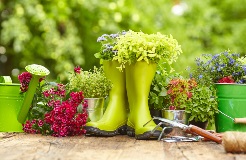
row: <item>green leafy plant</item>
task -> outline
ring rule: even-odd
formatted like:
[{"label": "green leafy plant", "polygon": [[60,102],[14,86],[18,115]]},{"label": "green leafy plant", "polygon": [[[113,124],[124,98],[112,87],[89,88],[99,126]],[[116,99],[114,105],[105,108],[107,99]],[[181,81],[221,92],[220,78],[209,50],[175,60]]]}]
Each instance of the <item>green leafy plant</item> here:
[{"label": "green leafy plant", "polygon": [[152,81],[150,89],[149,97],[148,101],[149,103],[149,107],[157,110],[161,110],[166,106],[167,92],[167,86],[171,80],[172,79],[175,77],[181,76],[177,73],[175,75],[173,68],[164,60],[160,60],[159,64],[158,62],[156,73],[153,80]]},{"label": "green leafy plant", "polygon": [[166,87],[167,83],[166,77],[162,75],[162,73],[158,70],[156,73],[151,85],[149,96],[149,100],[148,98],[149,103],[149,107],[154,109],[161,110],[163,109],[164,104],[164,100],[167,95],[167,91],[165,87]]},{"label": "green leafy plant", "polygon": [[84,97],[87,98],[99,98],[108,96],[110,90],[112,86],[112,85],[111,81],[107,79],[105,75],[102,67],[97,68],[95,65],[93,70],[85,71],[79,67],[75,67],[74,72],[70,77],[68,86],[70,91],[72,90],[75,91],[83,91]]},{"label": "green leafy plant", "polygon": [[195,88],[197,85],[197,81],[196,83],[195,79],[186,79],[182,77],[177,77],[179,78],[173,78],[169,83],[167,87],[167,97],[168,101],[167,102],[167,107],[171,110],[176,110],[185,109],[188,101],[193,98],[192,89]]},{"label": "green leafy plant", "polygon": [[200,122],[204,122],[208,121],[209,124],[213,124],[214,122],[214,115],[219,112],[218,111],[217,105],[218,106],[217,100],[216,91],[213,87],[209,87],[201,84],[199,84],[191,90],[192,96],[193,97],[188,101],[186,103],[185,111],[190,115],[188,121],[192,121],[193,120],[197,122],[200,121]]},{"label": "green leafy plant", "polygon": [[117,38],[117,42],[114,47],[113,50],[117,51],[117,54],[112,58],[120,63],[120,65],[119,69],[120,69],[124,68],[126,63],[130,63],[128,64],[134,63],[138,61],[145,61],[148,63],[152,62],[157,63],[162,59],[167,61],[168,64],[172,64],[173,62],[177,60],[178,56],[182,53],[181,47],[178,43],[177,40],[172,37],[172,35],[168,36],[160,33],[152,34],[146,34],[142,32],[137,32],[130,30],[123,35],[121,35]]}]

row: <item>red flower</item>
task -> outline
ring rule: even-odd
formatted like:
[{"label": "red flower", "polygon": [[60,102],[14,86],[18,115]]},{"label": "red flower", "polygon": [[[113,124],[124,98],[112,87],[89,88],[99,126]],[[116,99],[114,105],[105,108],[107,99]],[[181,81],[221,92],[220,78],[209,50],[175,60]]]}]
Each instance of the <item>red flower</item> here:
[{"label": "red flower", "polygon": [[80,66],[76,66],[74,69],[74,72],[80,74],[81,73],[81,69]]},{"label": "red flower", "polygon": [[[77,92],[70,92],[70,96],[67,100],[63,100],[60,98],[64,98],[65,92],[64,85],[59,84],[55,87],[50,89],[43,92],[43,95],[48,101],[46,105],[52,108],[44,114],[44,118],[39,119],[29,120],[23,125],[23,130],[28,133],[35,133],[50,134],[57,137],[61,137],[77,135],[85,134],[85,129],[83,128],[86,124],[88,116],[86,109],[88,104],[84,100],[83,91]],[[84,106],[82,112],[78,112],[76,108],[80,105]]]},{"label": "red flower", "polygon": [[[32,78],[32,74],[28,72],[23,72],[22,74],[18,75],[18,79],[20,82],[21,86],[20,88],[21,92],[26,92],[28,89],[29,84]],[[43,81],[45,78],[46,77],[41,77],[39,80],[39,82]]]},{"label": "red flower", "polygon": [[[37,86],[39,87],[36,91],[38,96],[36,101],[38,101],[37,105],[39,109],[35,111],[36,104],[30,112],[34,113],[38,113],[33,116],[23,124],[23,130],[27,133],[39,133],[47,135],[51,135],[59,137],[78,135],[85,134],[86,130],[83,128],[86,124],[88,116],[87,110],[88,104],[85,102],[83,93],[82,91],[78,92],[71,92],[69,96],[66,93],[66,86],[59,83],[55,83],[56,85],[47,83],[43,86],[41,85]],[[29,83],[30,83],[32,76],[29,72],[24,72],[18,76],[18,78],[21,84],[21,91],[23,92],[27,91]],[[81,69],[80,67],[75,67],[74,71],[77,73],[80,73]],[[77,108],[82,106],[83,110],[79,112]],[[40,81],[44,80],[44,77],[39,79]],[[52,88],[46,86],[51,84]]]},{"label": "red flower", "polygon": [[[85,133],[85,131],[82,126],[85,126],[87,119],[88,116],[85,109],[84,109],[82,113],[78,113],[77,111],[77,107],[81,104],[82,104],[84,99],[83,94],[82,92],[72,92],[69,99],[60,103],[53,103],[57,105],[52,106],[55,108],[50,112],[45,114],[45,122],[50,125],[51,129],[53,132],[52,136],[60,137],[76,135],[80,135]],[[88,106],[84,105],[83,105],[84,108]]]},{"label": "red flower", "polygon": [[22,74],[18,75],[18,80],[20,81],[21,87],[20,86],[21,92],[26,92],[28,90],[28,86],[30,82],[32,77],[31,73],[27,72],[23,72]]},{"label": "red flower", "polygon": [[45,80],[45,77],[41,77],[39,80],[40,83],[42,81]]},{"label": "red flower", "polygon": [[169,110],[175,110],[177,108],[174,106],[169,106]]},{"label": "red flower", "polygon": [[188,99],[191,98],[192,98],[192,93],[190,92],[185,93],[187,94]]},{"label": "red flower", "polygon": [[224,77],[219,80],[218,79],[218,83],[235,83],[234,78],[233,80],[232,76],[226,76],[228,77]]}]

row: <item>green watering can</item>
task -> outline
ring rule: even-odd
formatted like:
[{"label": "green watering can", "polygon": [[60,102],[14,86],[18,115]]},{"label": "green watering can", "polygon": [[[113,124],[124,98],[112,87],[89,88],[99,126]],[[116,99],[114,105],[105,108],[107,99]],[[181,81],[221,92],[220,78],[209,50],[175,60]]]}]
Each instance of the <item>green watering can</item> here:
[{"label": "green watering can", "polygon": [[20,84],[14,83],[12,83],[12,79],[8,76],[4,76],[0,77],[0,132],[23,132],[22,128],[22,124],[26,121],[27,115],[29,111],[36,89],[37,86],[39,82],[39,79],[49,74],[49,70],[44,67],[40,65],[34,64],[25,67],[26,70],[32,74],[32,78],[29,84],[27,92],[23,94],[21,94],[20,89]]}]

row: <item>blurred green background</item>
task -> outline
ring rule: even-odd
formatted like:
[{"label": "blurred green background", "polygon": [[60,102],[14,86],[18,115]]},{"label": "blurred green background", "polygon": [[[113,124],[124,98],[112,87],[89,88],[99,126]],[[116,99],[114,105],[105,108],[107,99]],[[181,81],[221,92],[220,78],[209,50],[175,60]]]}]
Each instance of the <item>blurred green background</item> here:
[{"label": "blurred green background", "polygon": [[94,57],[94,54],[100,50],[100,43],[97,42],[97,38],[105,33],[109,34],[118,32],[124,30],[142,31],[146,33],[153,33],[160,32],[163,34],[172,34],[178,41],[182,47],[183,53],[174,65],[174,69],[178,72],[185,72],[185,67],[194,65],[194,59],[200,55],[206,53],[218,53],[229,49],[234,52],[246,54],[246,0],[206,0],[202,1],[194,0],[150,0],[146,1],[140,0],[120,0],[116,1],[110,0],[1,0],[0,3],[0,62],[0,75],[9,75],[17,82],[16,76],[23,71],[25,66],[34,63],[43,65],[49,69],[52,73],[47,77],[54,80],[58,75],[64,82],[67,78],[68,72],[73,70],[74,66],[80,65],[84,70],[92,69],[94,65],[99,66],[99,60]]}]

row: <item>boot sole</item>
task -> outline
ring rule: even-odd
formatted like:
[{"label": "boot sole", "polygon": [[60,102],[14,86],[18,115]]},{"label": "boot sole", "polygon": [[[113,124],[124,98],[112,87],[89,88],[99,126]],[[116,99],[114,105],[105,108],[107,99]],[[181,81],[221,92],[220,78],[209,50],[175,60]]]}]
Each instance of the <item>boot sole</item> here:
[{"label": "boot sole", "polygon": [[100,129],[95,127],[87,126],[84,127],[86,131],[86,135],[89,136],[97,136],[106,137],[110,137],[118,135],[125,135],[127,134],[126,129],[126,125],[120,127],[114,131],[110,131],[100,130]]},{"label": "boot sole", "polygon": [[[143,133],[143,134],[136,135],[135,133],[135,129],[131,128],[133,127],[127,126],[127,135],[131,137],[135,137],[138,140],[157,140],[159,137],[161,133],[161,131],[157,130],[152,133],[152,131],[148,131]],[[171,132],[172,130],[173,129],[168,129],[167,131],[166,129],[164,133],[167,134]],[[163,134],[162,137],[164,136]]]}]

